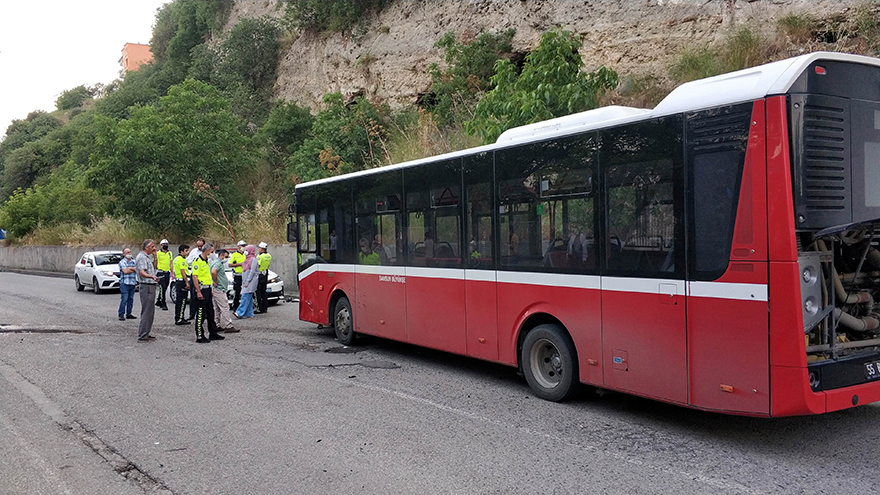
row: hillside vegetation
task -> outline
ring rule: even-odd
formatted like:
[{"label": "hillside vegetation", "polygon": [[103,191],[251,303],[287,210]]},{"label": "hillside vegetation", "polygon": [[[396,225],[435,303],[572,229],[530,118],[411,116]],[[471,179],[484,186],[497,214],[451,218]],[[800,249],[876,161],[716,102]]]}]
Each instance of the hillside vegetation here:
[{"label": "hillside vegetation", "polygon": [[[71,88],[59,95],[54,112],[34,112],[11,124],[0,146],[0,222],[15,243],[53,244],[136,242],[148,236],[186,241],[199,233],[224,244],[241,238],[281,242],[294,184],[337,174],[377,167],[491,142],[508,128],[610,104],[653,107],[677,83],[752,66],[806,51],[821,49],[876,55],[880,42],[876,5],[869,2],[838,19],[813,19],[808,12],[791,14],[779,20],[772,33],[747,24],[730,28],[714,45],[688,48],[679,53],[665,74],[621,74],[581,57],[581,37],[561,29],[550,29],[524,58],[511,52],[512,29],[464,36],[450,31],[435,41],[444,53],[443,62],[429,66],[431,92],[410,107],[394,109],[363,97],[347,99],[340,93],[325,93],[319,112],[273,97],[279,61],[292,40],[301,33],[342,33],[356,43],[370,14],[390,7],[394,0],[300,0],[278,3],[286,12],[279,18],[244,18],[224,31],[233,0],[175,0],[157,12],[151,45],[156,61],[109,84]],[[374,60],[362,55],[357,61],[366,71]]]}]

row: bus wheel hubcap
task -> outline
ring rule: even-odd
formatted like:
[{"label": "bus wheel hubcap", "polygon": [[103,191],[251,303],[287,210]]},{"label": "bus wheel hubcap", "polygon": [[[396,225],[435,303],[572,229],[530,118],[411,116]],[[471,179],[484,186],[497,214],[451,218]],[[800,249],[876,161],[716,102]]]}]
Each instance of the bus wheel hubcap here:
[{"label": "bus wheel hubcap", "polygon": [[564,370],[562,359],[558,350],[554,343],[546,339],[539,339],[533,346],[530,353],[530,364],[535,379],[543,388],[553,388],[559,384],[562,379]]},{"label": "bus wheel hubcap", "polygon": [[347,309],[342,309],[337,313],[335,321],[337,328],[342,335],[347,336],[350,330],[351,319],[351,315]]}]

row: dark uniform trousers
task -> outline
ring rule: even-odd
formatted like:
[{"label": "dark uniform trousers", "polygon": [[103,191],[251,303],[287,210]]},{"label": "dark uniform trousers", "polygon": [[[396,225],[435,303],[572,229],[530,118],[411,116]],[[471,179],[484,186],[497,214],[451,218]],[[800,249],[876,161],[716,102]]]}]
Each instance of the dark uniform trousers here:
[{"label": "dark uniform trousers", "polygon": [[232,311],[237,310],[241,298],[242,278],[242,274],[234,274],[233,281],[234,296],[233,301]]},{"label": "dark uniform trousers", "polygon": [[176,290],[175,315],[175,322],[186,320],[185,313],[185,304],[188,292],[186,286],[186,282],[182,280],[175,280],[172,290]]},{"label": "dark uniform trousers", "polygon": [[157,276],[159,280],[158,296],[157,297],[156,306],[160,307],[165,308],[167,307],[166,300],[166,291],[169,285],[170,279],[170,272],[164,271],[158,271]]},{"label": "dark uniform trousers", "polygon": [[200,339],[205,337],[203,326],[206,322],[208,326],[209,336],[218,336],[215,320],[214,310],[212,300],[212,292],[210,287],[201,287],[202,299],[195,298],[193,301],[197,309],[195,324],[196,339]]},{"label": "dark uniform trousers", "polygon": [[193,282],[194,276],[190,274],[190,314],[189,318],[190,320],[194,319],[197,311],[197,306],[196,302],[198,298],[196,294],[195,283]]},{"label": "dark uniform trousers", "polygon": [[266,289],[267,289],[268,277],[268,273],[259,273],[258,284],[256,292],[256,305],[257,311],[265,313],[268,307],[268,301]]}]

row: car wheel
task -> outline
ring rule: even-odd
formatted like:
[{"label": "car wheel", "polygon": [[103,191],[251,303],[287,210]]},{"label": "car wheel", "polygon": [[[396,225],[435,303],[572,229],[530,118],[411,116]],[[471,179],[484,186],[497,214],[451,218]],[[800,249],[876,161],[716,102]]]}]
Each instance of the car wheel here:
[{"label": "car wheel", "polygon": [[334,312],[334,317],[333,321],[335,330],[336,337],[340,344],[348,346],[353,344],[356,334],[354,331],[352,310],[349,302],[347,298],[343,297],[337,303]]},{"label": "car wheel", "polygon": [[85,287],[81,284],[78,275],[75,275],[75,286],[77,291],[83,291]]},{"label": "car wheel", "polygon": [[268,303],[269,306],[273,306],[277,304],[278,303],[280,299],[272,299],[274,300],[269,300]]},{"label": "car wheel", "polygon": [[568,334],[561,326],[554,324],[543,324],[532,329],[525,338],[520,355],[523,373],[529,385],[538,397],[547,400],[557,402],[572,398],[579,389],[579,381],[578,366],[574,344]]},{"label": "car wheel", "polygon": [[176,304],[177,300],[177,290],[174,286],[174,284],[173,284],[169,287],[170,289],[169,294],[169,298],[172,303],[172,304]]},{"label": "car wheel", "polygon": [[95,294],[100,294],[103,292],[100,286],[96,277],[93,277],[93,290]]}]

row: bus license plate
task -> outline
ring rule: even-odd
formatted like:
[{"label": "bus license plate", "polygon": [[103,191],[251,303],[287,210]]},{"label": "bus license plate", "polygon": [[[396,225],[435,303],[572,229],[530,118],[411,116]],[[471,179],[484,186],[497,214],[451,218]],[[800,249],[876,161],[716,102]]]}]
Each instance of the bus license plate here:
[{"label": "bus license plate", "polygon": [[880,379],[880,361],[871,362],[865,363],[866,375],[867,380],[873,380]]}]

